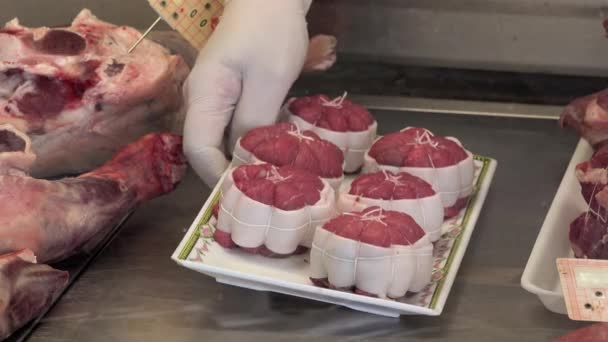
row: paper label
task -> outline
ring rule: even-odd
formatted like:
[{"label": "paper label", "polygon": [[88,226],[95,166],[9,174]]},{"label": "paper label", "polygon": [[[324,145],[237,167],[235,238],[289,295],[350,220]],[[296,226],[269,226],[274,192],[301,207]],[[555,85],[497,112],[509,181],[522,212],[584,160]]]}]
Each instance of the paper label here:
[{"label": "paper label", "polygon": [[218,24],[224,8],[225,0],[148,0],[150,5],[172,28],[178,32],[191,44],[197,49],[201,49],[213,32]]},{"label": "paper label", "polygon": [[608,322],[608,260],[581,259],[571,258],[559,258],[557,261],[557,267],[560,278],[562,288],[565,302],[569,318],[573,320],[583,321]]}]

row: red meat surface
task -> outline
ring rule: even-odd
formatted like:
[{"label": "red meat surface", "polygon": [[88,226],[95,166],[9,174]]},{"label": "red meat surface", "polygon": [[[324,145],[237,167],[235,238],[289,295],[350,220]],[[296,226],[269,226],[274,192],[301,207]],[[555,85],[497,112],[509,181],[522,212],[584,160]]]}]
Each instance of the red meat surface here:
[{"label": "red meat surface", "polygon": [[373,173],[360,175],[352,182],[349,194],[376,199],[390,200],[411,199],[422,198],[432,196],[435,192],[430,184],[417,177],[405,172],[401,172],[396,174],[389,171],[381,171]]},{"label": "red meat surface", "polygon": [[[237,167],[232,173],[235,186],[248,197],[259,202],[284,210],[297,210],[316,203],[320,200],[320,193],[323,189],[324,185],[319,177],[307,171],[291,166],[276,167],[270,164],[254,164]],[[216,229],[214,235],[216,242],[225,248],[234,248],[238,247],[229,233]],[[265,245],[255,248],[240,248],[252,254],[258,254],[269,257],[281,257],[286,256],[272,252]],[[308,249],[304,247],[299,247],[296,251],[290,255],[303,253]]]},{"label": "red meat surface", "polygon": [[596,146],[604,142],[608,139],[608,89],[586,96],[578,98],[569,103],[561,114],[560,121],[561,126],[571,128],[577,132],[591,144]]},{"label": "red meat surface", "polygon": [[374,120],[368,110],[362,106],[355,104],[344,98],[340,98],[333,100],[325,95],[316,95],[297,98],[290,105],[289,109],[295,115],[316,126],[339,132],[356,131],[365,131],[373,124]]},{"label": "red meat surface", "polygon": [[[182,145],[182,137],[169,133],[151,133],[125,146],[109,161],[101,167],[74,178],[69,177],[51,181],[33,178],[21,170],[0,175],[0,254],[26,249],[33,251],[39,262],[51,262],[60,261],[79,252],[88,252],[102,240],[113,227],[142,203],[172,191],[183,178],[187,167]],[[0,153],[0,165],[3,161],[3,153]],[[30,145],[28,141],[24,141],[24,146]]]},{"label": "red meat surface", "polygon": [[342,169],[344,158],[341,150],[334,144],[321,138],[312,131],[299,131],[296,125],[289,123],[279,123],[274,125],[261,127],[253,129],[244,135],[240,143],[242,147],[264,162],[279,166],[291,165],[298,168],[306,170],[325,178],[334,178],[342,176]]},{"label": "red meat surface", "polygon": [[239,190],[252,199],[283,210],[296,210],[317,203],[320,199],[320,192],[323,188],[323,183],[318,176],[303,170],[290,166],[278,167],[268,164],[261,164],[259,165],[243,165],[234,170],[232,174],[235,184]]},{"label": "red meat surface", "polygon": [[587,213],[583,213],[572,222],[570,226],[569,239],[576,258],[604,259],[608,259],[608,224],[600,220],[594,215]]},{"label": "red meat surface", "polygon": [[327,222],[323,228],[335,234],[345,238],[373,245],[387,248],[393,245],[398,245],[405,246],[413,244],[423,237],[425,233],[421,227],[417,224],[411,216],[400,212],[383,210],[379,207],[371,207],[359,212],[355,212],[345,213]]},{"label": "red meat surface", "polygon": [[584,199],[589,203],[592,213],[600,216],[605,219],[608,215],[606,208],[608,208],[608,189],[605,188],[608,181],[608,172],[606,169],[608,166],[608,145],[604,145],[597,150],[589,161],[583,162],[577,165],[576,171],[581,187],[581,192]]},{"label": "red meat surface", "polygon": [[444,137],[434,135],[424,128],[409,128],[402,131],[385,135],[373,144],[368,154],[380,164],[401,167],[444,167],[454,165],[467,158],[467,154],[464,149],[455,142]]}]

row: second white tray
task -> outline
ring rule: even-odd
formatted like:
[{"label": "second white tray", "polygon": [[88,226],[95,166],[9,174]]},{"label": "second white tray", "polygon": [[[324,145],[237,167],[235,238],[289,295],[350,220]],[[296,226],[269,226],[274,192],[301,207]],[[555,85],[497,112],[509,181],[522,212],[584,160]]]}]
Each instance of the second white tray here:
[{"label": "second white tray", "polygon": [[587,209],[587,204],[581,195],[581,188],[575,174],[576,165],[591,158],[594,149],[585,141],[581,139],[578,144],[572,157],[540,231],[521,279],[521,284],[524,289],[536,295],[547,309],[555,313],[567,314],[556,264],[556,258],[573,257],[568,235],[570,223],[578,216]]}]

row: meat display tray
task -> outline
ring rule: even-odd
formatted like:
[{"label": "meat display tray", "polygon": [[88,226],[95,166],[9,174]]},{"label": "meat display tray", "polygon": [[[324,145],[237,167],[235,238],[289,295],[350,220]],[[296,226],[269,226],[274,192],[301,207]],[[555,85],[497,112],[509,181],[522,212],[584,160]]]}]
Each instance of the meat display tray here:
[{"label": "meat display tray", "polygon": [[[441,314],[487,194],[498,162],[493,159],[475,155],[475,190],[466,208],[457,216],[445,222],[442,227],[442,237],[435,243],[434,254],[434,269],[431,283],[420,292],[394,300],[368,297],[347,292],[317,287],[312,284],[308,277],[308,253],[281,259],[275,259],[249,254],[238,249],[233,250],[225,249],[215,242],[213,238],[215,219],[212,214],[213,207],[219,201],[220,187],[216,186],[171,257],[179,265],[210,276],[220,283],[261,291],[275,292],[344,306],[352,309],[385,316],[397,317],[401,315],[421,315],[436,316]],[[347,188],[356,175],[347,175],[340,187]]]},{"label": "meat display tray", "polygon": [[553,312],[563,314],[567,313],[556,264],[556,259],[574,257],[570,245],[568,236],[570,223],[583,212],[587,210],[587,204],[580,194],[581,188],[575,174],[576,165],[592,157],[593,149],[586,141],[581,139],[575,150],[540,231],[528,261],[521,279],[521,284],[524,289],[536,295],[547,309]]},{"label": "meat display tray", "polygon": [[70,287],[87,268],[92,261],[107,247],[118,234],[117,234],[122,226],[132,214],[132,212],[128,214],[115,226],[111,230],[108,234],[94,250],[89,253],[85,254],[76,255],[56,264],[52,264],[53,267],[64,271],[68,271],[69,275],[69,280],[67,285],[60,294],[47,309],[20,329],[11,334],[4,342],[21,342],[26,340],[36,327],[62,296],[67,292]]}]

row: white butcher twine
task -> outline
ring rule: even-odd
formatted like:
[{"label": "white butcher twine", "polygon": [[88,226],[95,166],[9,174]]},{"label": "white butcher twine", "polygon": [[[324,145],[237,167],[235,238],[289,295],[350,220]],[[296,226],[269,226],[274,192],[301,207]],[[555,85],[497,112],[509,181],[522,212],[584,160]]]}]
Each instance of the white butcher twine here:
[{"label": "white butcher twine", "polygon": [[[350,189],[346,189],[338,195],[337,209],[342,212],[362,211],[368,207],[377,206],[387,210],[398,211],[407,214],[413,218],[429,237],[432,242],[437,241],[441,235],[441,226],[444,220],[444,207],[439,193],[435,193],[434,195],[422,198],[406,199],[395,199],[391,200],[377,199],[351,194],[348,193]],[[385,177],[390,177],[387,173]]]},{"label": "white butcher twine", "polygon": [[[344,169],[345,172],[355,172],[363,165],[365,152],[371,147],[376,137],[377,131],[377,124],[376,120],[367,130],[363,131],[336,132],[310,123],[290,111],[289,107],[296,98],[290,98],[283,107],[281,111],[281,117],[296,125],[304,130],[309,130],[314,132],[320,137],[333,143],[343,152],[345,160]],[[335,102],[331,101],[326,105],[333,106]]]},{"label": "white butcher twine", "polygon": [[[394,173],[406,172],[421,178],[430,184],[433,188],[440,196],[444,207],[450,207],[456,204],[457,200],[468,196],[473,192],[474,169],[474,163],[472,153],[465,149],[460,141],[453,137],[445,137],[455,142],[465,150],[467,157],[463,160],[454,165],[443,167],[412,167],[406,166],[400,167],[396,166],[379,164],[374,158],[369,155],[369,150],[365,153],[362,173],[370,173],[382,170],[390,171]],[[416,143],[423,144],[428,143],[433,144],[430,140],[422,137]],[[402,131],[412,128],[407,127],[400,131]],[[432,137],[432,132],[426,131]]]},{"label": "white butcher twine", "polygon": [[340,288],[354,286],[358,289],[382,297],[398,298],[403,296],[408,292],[419,292],[430,282],[433,268],[433,246],[427,234],[412,245],[407,246],[395,245],[385,248],[345,238],[331,232],[320,226],[315,233],[310,256],[310,277],[314,279],[321,279],[328,278],[328,282],[333,286]]},{"label": "white butcher twine", "polygon": [[[267,162],[259,159],[249,151],[242,147],[241,142],[241,138],[239,138],[236,143],[233,154],[232,166],[238,166],[248,164],[266,164]],[[342,176],[334,178],[329,178],[321,177],[321,179],[325,181],[337,192],[344,178],[343,174]],[[299,134],[304,138],[311,138],[306,136]]]},{"label": "white butcher twine", "polygon": [[315,227],[323,224],[334,216],[336,212],[335,205],[335,194],[333,188],[323,179],[323,188],[320,193],[320,198],[317,203],[297,210],[286,211],[254,200],[245,195],[234,183],[231,170],[222,184],[217,229],[229,234],[236,245],[246,248],[256,248],[264,245],[271,251],[278,254],[289,254],[294,252],[299,245],[311,248]]}]

